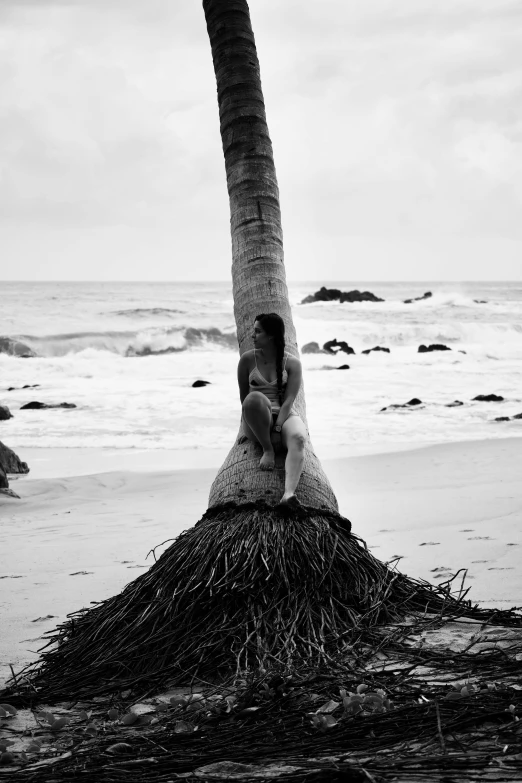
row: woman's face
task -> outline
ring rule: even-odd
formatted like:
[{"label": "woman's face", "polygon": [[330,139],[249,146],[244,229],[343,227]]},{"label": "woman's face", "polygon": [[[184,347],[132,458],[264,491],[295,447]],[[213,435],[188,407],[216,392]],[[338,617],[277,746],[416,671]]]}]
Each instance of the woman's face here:
[{"label": "woman's face", "polygon": [[271,337],[266,333],[261,325],[257,320],[254,324],[253,339],[254,347],[257,348],[262,349],[270,345],[273,341]]}]

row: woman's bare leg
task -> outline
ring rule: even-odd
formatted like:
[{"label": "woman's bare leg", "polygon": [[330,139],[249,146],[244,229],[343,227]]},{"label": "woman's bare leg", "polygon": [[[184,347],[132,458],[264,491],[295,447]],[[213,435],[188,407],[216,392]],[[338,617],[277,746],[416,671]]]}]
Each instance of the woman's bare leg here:
[{"label": "woman's bare leg", "polygon": [[254,392],[249,393],[243,402],[243,427],[246,436],[253,440],[257,440],[263,449],[263,454],[259,463],[262,470],[273,470],[275,463],[275,455],[270,436],[272,421],[272,412],[270,402],[266,396],[260,392]]},{"label": "woman's bare leg", "polygon": [[304,450],[308,438],[306,428],[299,416],[290,416],[284,423],[282,431],[282,441],[283,445],[287,450],[287,455],[285,463],[285,489],[282,497],[280,503],[292,506],[299,506],[300,504],[295,493],[302,471],[304,459]]}]

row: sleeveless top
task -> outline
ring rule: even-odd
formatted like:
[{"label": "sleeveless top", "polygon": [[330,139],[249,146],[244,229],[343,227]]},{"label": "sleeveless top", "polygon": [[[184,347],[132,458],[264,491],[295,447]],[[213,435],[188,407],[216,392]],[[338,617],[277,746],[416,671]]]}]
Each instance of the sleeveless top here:
[{"label": "sleeveless top", "polygon": [[[278,413],[280,409],[279,394],[277,383],[277,379],[271,382],[267,381],[261,373],[257,365],[257,356],[254,348],[254,354],[256,363],[249,375],[249,392],[258,391],[264,394],[269,400],[271,404],[273,414]],[[286,386],[288,378],[288,374],[285,368],[286,367],[287,355],[285,354],[283,366],[282,379],[282,398],[284,401],[284,395],[286,390]]]}]

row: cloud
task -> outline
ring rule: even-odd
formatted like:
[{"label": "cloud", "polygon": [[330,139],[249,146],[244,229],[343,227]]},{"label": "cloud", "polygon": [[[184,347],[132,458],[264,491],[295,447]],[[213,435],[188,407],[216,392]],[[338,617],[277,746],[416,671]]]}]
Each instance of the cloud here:
[{"label": "cloud", "polygon": [[[522,100],[522,8],[518,0],[422,0],[374,0],[370,3],[347,3],[343,0],[250,0],[281,194],[285,234],[291,248],[303,239],[304,244],[363,235],[372,238],[454,236],[522,238],[522,128],[518,109]],[[133,0],[1,0],[0,11],[3,32],[0,47],[0,225],[76,229],[79,233],[112,226],[138,230],[163,247],[175,237],[180,247],[191,249],[196,270],[209,250],[229,262],[227,202],[213,70],[203,11],[199,4]]]},{"label": "cloud", "polygon": [[[179,180],[194,174],[188,163],[195,157],[190,145],[201,140],[205,158],[209,151],[220,156],[219,138],[207,132],[208,124],[200,122],[201,107],[211,100],[215,104],[209,54],[205,49],[208,78],[201,77],[204,66],[192,56],[184,39],[172,50],[157,45],[163,33],[152,24],[147,32],[137,27],[127,5],[122,22],[117,4],[107,12],[94,4],[48,4],[46,10],[25,2],[22,14],[18,5],[3,38],[2,59],[9,66],[4,71],[0,104],[0,161],[3,187],[0,205],[4,215],[43,220],[85,221],[90,215],[94,223],[127,220],[131,222],[152,210],[171,207],[186,198]],[[194,82],[185,79],[187,66],[194,76]],[[141,20],[144,16],[142,5],[134,9]]]},{"label": "cloud", "polygon": [[[285,146],[284,138],[293,127],[292,156],[277,162],[283,194],[295,183],[289,208],[294,226],[305,211],[304,222],[313,221],[326,233],[411,234],[498,235],[522,238],[522,226],[516,216],[522,206],[521,137],[518,110],[522,80],[521,36],[522,8],[514,2],[456,2],[451,4],[407,2],[352,4],[344,13],[340,2],[325,0],[316,19],[319,35],[306,38],[310,48],[300,47],[301,31],[296,31],[283,57],[291,79],[278,79],[275,62],[264,76],[266,91],[277,104],[277,118],[273,133],[276,152]],[[298,101],[287,100],[286,89],[297,91],[300,83],[302,92]],[[281,48],[284,42],[275,32],[271,46]],[[328,40],[328,48],[321,48],[322,32]],[[270,63],[267,51],[261,61]]]}]

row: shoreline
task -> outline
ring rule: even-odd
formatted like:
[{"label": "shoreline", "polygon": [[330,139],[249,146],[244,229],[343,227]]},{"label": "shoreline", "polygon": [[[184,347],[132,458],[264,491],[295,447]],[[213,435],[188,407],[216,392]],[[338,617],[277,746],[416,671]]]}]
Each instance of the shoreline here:
[{"label": "shoreline", "polygon": [[[223,448],[165,449],[83,447],[38,447],[18,448],[11,446],[21,459],[29,465],[30,472],[22,476],[10,475],[10,481],[68,477],[97,474],[116,471],[149,472],[205,470],[210,469],[217,471],[223,463],[233,443],[232,437]],[[522,443],[522,435],[514,436],[446,441],[425,441],[417,443],[379,443],[365,445],[335,446],[326,452],[314,446],[314,450],[321,463],[332,463],[341,460],[362,459],[421,451],[434,448],[450,448],[454,445],[477,444],[518,440]]]},{"label": "shoreline", "polygon": [[[40,469],[12,481],[11,486],[23,499],[0,498],[0,608],[5,629],[0,640],[0,681],[10,675],[9,663],[17,670],[36,657],[36,651],[45,643],[41,635],[65,620],[67,614],[114,595],[153,563],[152,548],[170,540],[199,520],[207,507],[208,494],[217,467],[169,469],[164,461],[158,470],[157,454],[140,453],[114,470],[114,456],[103,459],[94,454],[83,455],[85,469],[99,468],[95,472],[70,475],[81,465],[62,450],[49,449],[42,456]],[[435,583],[445,581],[460,568],[468,568],[467,585],[472,588],[469,598],[486,606],[506,608],[522,604],[522,575],[518,566],[522,544],[522,482],[518,479],[522,453],[522,437],[432,445],[408,450],[321,460],[338,498],[340,512],[352,521],[354,533],[361,537],[379,560],[387,562],[399,556],[398,570]],[[32,459],[27,449],[20,458]],[[68,471],[69,475],[50,475]]]}]

